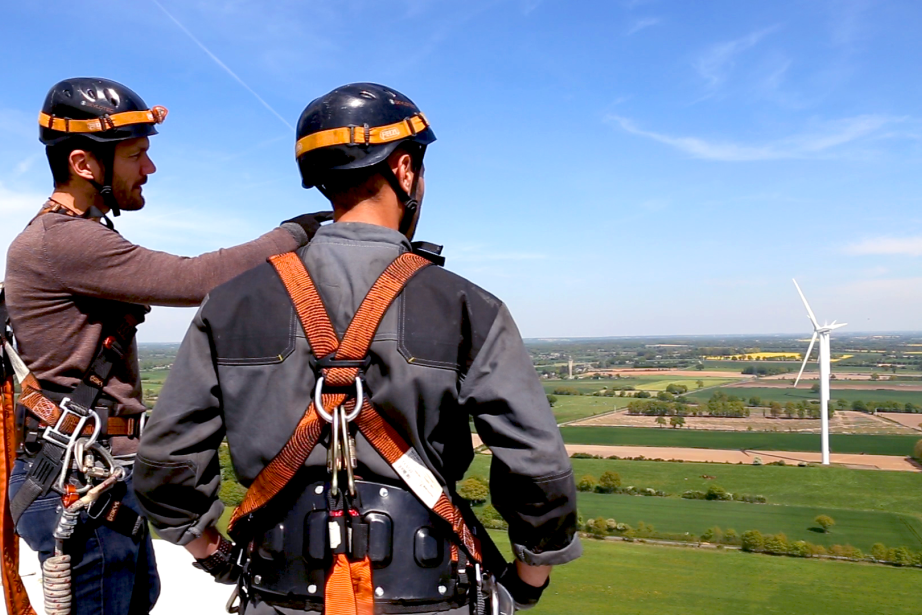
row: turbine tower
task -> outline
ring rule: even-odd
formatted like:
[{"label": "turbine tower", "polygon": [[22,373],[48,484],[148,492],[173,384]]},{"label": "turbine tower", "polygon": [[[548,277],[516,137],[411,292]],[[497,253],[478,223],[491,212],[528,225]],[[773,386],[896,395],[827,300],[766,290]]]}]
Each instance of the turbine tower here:
[{"label": "turbine tower", "polygon": [[846,323],[819,325],[806,299],[797,282],[793,280],[799,294],[805,306],[810,320],[815,329],[799,373],[794,385],[796,387],[803,373],[805,367],[810,357],[814,344],[818,337],[820,342],[818,357],[820,376],[822,464],[829,465],[829,422],[828,407],[830,396],[830,332],[846,325]]}]

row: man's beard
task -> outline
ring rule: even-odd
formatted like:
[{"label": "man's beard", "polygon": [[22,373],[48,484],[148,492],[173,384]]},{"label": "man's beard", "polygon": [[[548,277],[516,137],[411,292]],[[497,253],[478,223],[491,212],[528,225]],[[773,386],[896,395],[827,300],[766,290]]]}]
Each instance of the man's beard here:
[{"label": "man's beard", "polygon": [[[113,194],[120,208],[125,211],[136,211],[142,209],[145,203],[144,197],[139,190],[133,190],[134,186],[116,180],[113,183]],[[140,189],[140,185],[136,186]]]}]

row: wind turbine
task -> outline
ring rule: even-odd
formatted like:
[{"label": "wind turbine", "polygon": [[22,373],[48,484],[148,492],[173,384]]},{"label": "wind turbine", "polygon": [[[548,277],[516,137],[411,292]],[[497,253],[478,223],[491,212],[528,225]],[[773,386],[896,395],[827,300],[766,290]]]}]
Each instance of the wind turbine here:
[{"label": "wind turbine", "polygon": [[829,465],[829,428],[828,407],[830,396],[829,388],[830,376],[830,332],[846,325],[846,323],[819,325],[806,299],[797,282],[793,280],[795,286],[805,306],[810,320],[815,329],[799,373],[794,385],[796,387],[803,373],[805,367],[809,359],[815,342],[819,338],[820,343],[819,347],[818,360],[820,373],[821,419],[822,465]]}]

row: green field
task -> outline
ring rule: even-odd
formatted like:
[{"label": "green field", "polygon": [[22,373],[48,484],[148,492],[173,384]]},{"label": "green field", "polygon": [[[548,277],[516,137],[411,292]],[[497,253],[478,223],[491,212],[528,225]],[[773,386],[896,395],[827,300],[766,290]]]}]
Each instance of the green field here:
[{"label": "green field", "polygon": [[[536,615],[832,615],[855,614],[907,615],[920,613],[919,594],[920,571],[824,560],[810,560],[749,554],[736,551],[694,549],[583,540],[584,556],[572,563],[555,569],[551,584],[539,605],[530,612]],[[494,538],[506,546],[505,536],[494,532]]]},{"label": "green field", "polygon": [[[820,448],[820,438],[818,434],[803,434],[779,432],[725,432],[698,430],[620,427],[562,427],[561,432],[567,444],[679,447],[718,449],[743,449],[818,452]],[[908,456],[912,454],[913,446],[921,438],[913,435],[882,435],[830,434],[830,447],[833,452],[839,453]]]},{"label": "green field", "polygon": [[573,421],[626,407],[632,398],[610,397],[599,397],[580,395],[559,395],[552,409],[558,423]]},{"label": "green field", "polygon": [[[728,395],[734,395],[746,401],[753,396],[760,397],[763,402],[777,401],[783,404],[789,401],[796,402],[808,400],[819,400],[819,394],[806,389],[763,387],[729,387],[720,389]],[[879,389],[856,390],[852,389],[838,389],[833,388],[830,393],[831,400],[844,399],[849,402],[856,400],[871,401],[895,401],[903,404],[910,402],[922,405],[922,391],[899,391]],[[706,402],[713,395],[714,390],[698,392],[691,391],[686,395],[690,399]]]},{"label": "green field", "polygon": [[[892,546],[906,546],[915,551],[922,549],[922,518],[898,513],[864,511],[783,505],[765,505],[672,498],[580,493],[579,498],[579,512],[586,519],[600,517],[615,519],[635,527],[641,521],[654,526],[658,532],[700,534],[710,527],[732,528],[741,533],[746,530],[753,529],[772,534],[784,532],[790,541],[801,540],[826,546],[850,544],[867,552],[876,541]],[[836,523],[830,534],[822,533],[813,521],[820,513],[832,516]]]},{"label": "green field", "polygon": [[[766,496],[770,504],[780,504],[874,511],[886,511],[915,515],[922,519],[922,473],[877,471],[862,471],[836,467],[757,466],[701,463],[685,463],[615,460],[571,459],[576,478],[589,474],[597,477],[606,471],[616,471],[621,477],[623,485],[658,489],[677,496],[688,489],[706,491],[711,484],[718,484],[731,492]],[[488,478],[491,456],[477,454],[468,473]],[[704,480],[703,475],[716,477]]]}]

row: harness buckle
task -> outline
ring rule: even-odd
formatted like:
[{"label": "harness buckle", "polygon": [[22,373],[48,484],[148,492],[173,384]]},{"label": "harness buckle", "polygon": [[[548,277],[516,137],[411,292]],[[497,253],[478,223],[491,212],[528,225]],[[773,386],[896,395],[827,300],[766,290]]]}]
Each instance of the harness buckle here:
[{"label": "harness buckle", "polygon": [[[94,411],[86,409],[72,401],[69,397],[65,397],[58,406],[63,411],[53,426],[46,427],[42,435],[43,439],[55,445],[64,449],[63,461],[60,475],[54,486],[58,491],[63,492],[71,464],[71,460],[76,442],[82,437],[82,431],[88,420],[92,419],[94,424],[93,433],[87,442],[86,446],[92,446],[96,441],[101,430],[101,422],[98,415]],[[72,433],[63,432],[63,426],[68,414],[76,419],[77,424]]]}]

